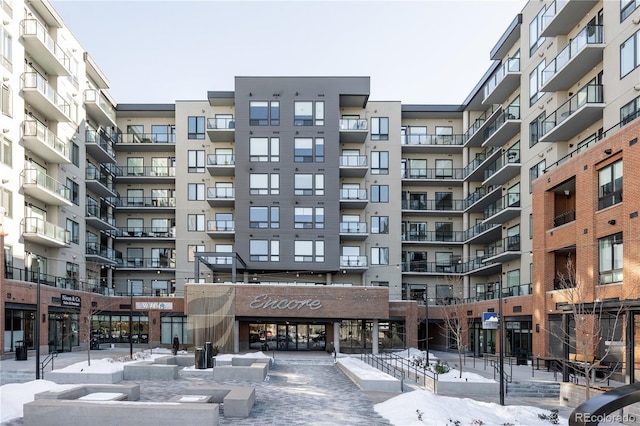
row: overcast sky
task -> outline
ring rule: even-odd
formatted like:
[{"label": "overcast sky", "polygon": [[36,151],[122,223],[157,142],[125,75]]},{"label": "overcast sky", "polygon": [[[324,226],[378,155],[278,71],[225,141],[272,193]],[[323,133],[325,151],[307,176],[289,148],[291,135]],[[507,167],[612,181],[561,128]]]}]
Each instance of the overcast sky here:
[{"label": "overcast sky", "polygon": [[205,100],[207,90],[234,90],[234,76],[371,76],[371,100],[396,100],[408,104],[459,104],[464,100],[491,64],[489,53],[511,22],[524,6],[526,0],[316,1],[142,1],[51,0],[54,8],[110,81],[109,92],[117,103],[171,103],[177,100]]}]

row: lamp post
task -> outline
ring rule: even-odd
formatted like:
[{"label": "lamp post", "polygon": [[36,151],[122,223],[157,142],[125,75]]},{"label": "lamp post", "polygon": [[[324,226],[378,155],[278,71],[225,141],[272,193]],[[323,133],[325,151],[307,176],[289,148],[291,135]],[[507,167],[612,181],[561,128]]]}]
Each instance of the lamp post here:
[{"label": "lamp post", "polygon": [[132,328],[133,312],[133,289],[130,281],[128,282],[129,286],[130,303],[129,320],[129,343],[130,355],[130,359],[133,359],[133,345],[132,334],[133,326]]},{"label": "lamp post", "polygon": [[426,365],[429,366],[429,316],[428,301],[427,290],[428,288],[425,284],[424,290],[423,299],[425,306],[425,339],[426,361]]},{"label": "lamp post", "polygon": [[34,335],[35,333],[34,339],[36,354],[36,380],[40,380],[40,334],[41,298],[40,268],[40,258],[36,256],[35,260],[38,266],[36,273],[37,273],[37,283],[36,306],[35,324]]},{"label": "lamp post", "polygon": [[500,350],[499,359],[499,365],[500,383],[499,387],[500,397],[500,405],[504,406],[504,396],[505,392],[504,385],[504,331],[503,308],[502,279],[502,275],[500,273],[499,280],[499,284],[498,288],[499,294],[498,301],[499,299],[499,307],[498,311],[499,319],[499,352]]}]

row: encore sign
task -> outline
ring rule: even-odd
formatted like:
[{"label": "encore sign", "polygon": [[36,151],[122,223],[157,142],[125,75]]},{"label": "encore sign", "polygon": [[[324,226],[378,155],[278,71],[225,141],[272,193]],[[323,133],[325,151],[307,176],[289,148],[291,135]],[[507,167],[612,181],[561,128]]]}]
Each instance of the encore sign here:
[{"label": "encore sign", "polygon": [[261,309],[284,310],[300,310],[304,308],[307,308],[311,310],[316,310],[322,308],[322,304],[320,300],[316,299],[295,299],[281,298],[283,299],[272,298],[267,294],[262,294],[255,297],[248,305],[253,309]]}]

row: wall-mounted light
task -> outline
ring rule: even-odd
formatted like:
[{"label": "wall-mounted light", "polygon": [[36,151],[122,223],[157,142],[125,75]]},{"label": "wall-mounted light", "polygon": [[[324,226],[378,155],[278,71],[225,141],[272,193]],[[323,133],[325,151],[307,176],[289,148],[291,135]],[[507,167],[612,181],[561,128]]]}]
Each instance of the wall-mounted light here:
[{"label": "wall-mounted light", "polygon": [[608,221],[609,226],[610,225],[614,225],[616,224],[616,220],[614,219],[612,219]]},{"label": "wall-mounted light", "polygon": [[606,149],[605,148],[604,153],[607,155],[611,155],[612,153],[612,149],[608,149],[610,148]]},{"label": "wall-mounted light", "polygon": [[3,76],[3,81],[5,82],[10,80],[10,77],[6,76]]},{"label": "wall-mounted light", "polygon": [[564,189],[564,194],[566,198],[570,198],[571,193],[570,190],[566,189],[565,191]]},{"label": "wall-mounted light", "polygon": [[540,332],[540,324],[536,324],[535,329],[537,334],[538,333]]}]

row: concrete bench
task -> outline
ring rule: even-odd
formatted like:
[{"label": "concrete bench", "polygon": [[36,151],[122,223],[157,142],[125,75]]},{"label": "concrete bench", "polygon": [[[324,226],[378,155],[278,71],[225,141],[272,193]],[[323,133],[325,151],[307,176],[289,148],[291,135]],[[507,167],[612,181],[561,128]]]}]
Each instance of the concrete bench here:
[{"label": "concrete bench", "polygon": [[271,358],[259,357],[261,358],[238,357],[233,357],[231,360],[231,366],[250,366],[255,363],[265,363],[269,369],[271,366]]},{"label": "concrete bench", "polygon": [[223,412],[225,417],[248,417],[255,402],[255,387],[224,385],[210,385],[208,386],[198,386],[187,388],[182,392],[186,395],[211,395],[213,403],[223,403]]},{"label": "concrete bench", "polygon": [[178,424],[184,424],[188,418],[188,424],[219,425],[219,404],[202,404],[167,402],[163,403],[153,402],[127,401],[90,401],[68,400],[38,399],[23,405],[23,417],[25,425],[56,426],[63,424],[67,426],[112,426],[116,424],[128,425],[137,424],[151,424],[155,426],[174,426]]},{"label": "concrete bench", "polygon": [[248,366],[220,366],[216,365],[213,369],[213,374],[214,380],[219,381],[235,380],[240,381],[264,381],[268,373],[268,364],[263,362],[259,362],[257,363],[253,363]]},{"label": "concrete bench", "polygon": [[112,384],[121,382],[123,379],[123,370],[102,373],[94,372],[78,372],[56,371],[46,372],[43,378],[58,384],[83,384],[87,383],[96,384]]},{"label": "concrete bench", "polygon": [[135,363],[124,365],[123,376],[124,380],[174,380],[179,378],[179,373],[180,367],[177,365],[173,365],[157,364],[152,361],[141,361]]},{"label": "concrete bench", "polygon": [[380,371],[376,369],[374,369],[378,374],[375,378],[370,375],[366,376],[360,375],[355,371],[351,370],[348,366],[341,362],[338,357],[337,362],[338,367],[357,385],[364,391],[372,391],[381,392],[398,393],[402,393],[402,385],[401,381],[389,375],[382,375]]},{"label": "concrete bench", "polygon": [[127,400],[132,401],[138,400],[140,396],[140,386],[136,384],[106,384],[102,385],[98,384],[91,384],[58,391],[47,391],[38,393],[34,395],[34,399],[75,400],[90,394],[101,393],[117,393],[124,394]]},{"label": "concrete bench", "polygon": [[189,367],[194,365],[194,357],[190,355],[171,355],[155,358],[154,363],[164,365],[177,365],[180,367]]}]

